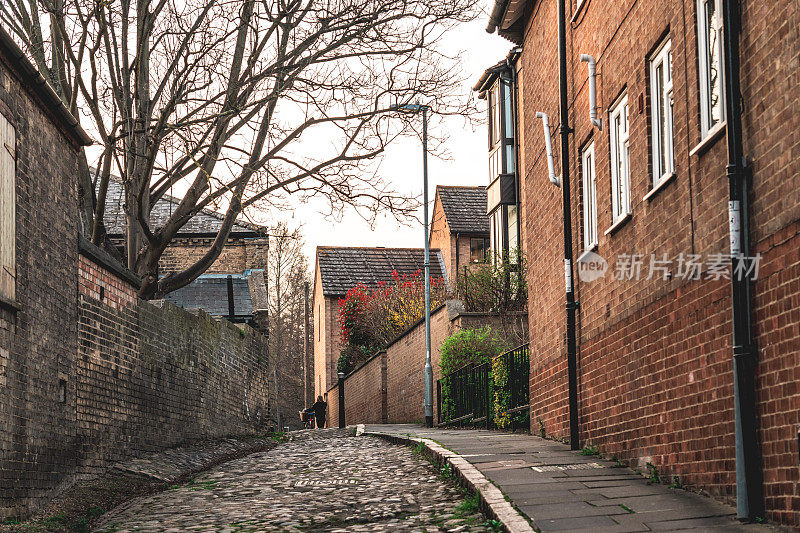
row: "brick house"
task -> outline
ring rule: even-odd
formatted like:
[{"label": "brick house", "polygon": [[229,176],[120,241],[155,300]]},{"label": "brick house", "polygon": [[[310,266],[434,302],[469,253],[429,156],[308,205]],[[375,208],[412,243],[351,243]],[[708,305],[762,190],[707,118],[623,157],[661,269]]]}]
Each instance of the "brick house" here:
[{"label": "brick house", "polygon": [[[569,168],[574,259],[593,251],[608,261],[608,273],[596,280],[574,281],[578,301],[579,438],[642,469],[650,462],[663,474],[729,502],[736,498],[733,338],[731,282],[718,274],[719,264],[730,267],[728,155],[721,0],[647,0],[633,3],[575,0],[566,2],[568,122],[575,132],[569,135]],[[800,13],[791,1],[766,2],[741,2],[740,60],[743,143],[749,173],[749,235],[751,255],[761,254],[759,276],[752,284],[751,319],[757,355],[755,410],[763,483],[757,484],[770,519],[797,526],[800,510],[798,459],[800,312],[800,85],[797,81]],[[559,115],[557,2],[496,0],[489,27],[518,46],[500,69],[511,101],[493,114],[515,125],[514,156],[519,169],[524,247],[527,253],[531,291],[529,295],[531,352],[531,417],[544,423],[548,436],[569,437],[568,420],[561,191],[550,183],[540,111],[550,116],[557,173],[561,172],[556,127]],[[597,116],[590,116],[590,74],[583,53],[596,62]],[[642,259],[641,276],[627,276],[632,256]],[[696,276],[686,275],[689,256],[701,264]]]},{"label": "brick house", "polygon": [[[341,348],[338,303],[350,288],[363,284],[369,287],[375,287],[379,281],[391,281],[393,272],[397,271],[401,275],[411,275],[417,271],[424,271],[424,250],[420,248],[402,248],[328,247],[318,246],[316,252],[314,282],[312,298],[313,304],[314,333],[313,348],[315,397],[326,393],[336,382],[336,368]],[[445,266],[440,250],[431,249],[430,254],[430,275],[435,278],[447,276]]]},{"label": "brick house", "polygon": [[431,248],[440,250],[450,286],[455,286],[459,273],[472,264],[484,262],[488,257],[489,243],[489,221],[486,208],[487,196],[485,187],[453,186],[437,186],[431,218],[429,244]]},{"label": "brick house", "polygon": [[[167,295],[165,299],[180,307],[191,309],[202,309],[212,316],[225,318],[233,322],[246,323],[265,333],[268,329],[267,296],[267,281],[263,271],[266,267],[269,248],[268,228],[242,220],[236,220],[220,255],[210,268],[190,284]],[[211,209],[203,209],[184,226],[166,249],[159,263],[160,275],[183,270],[199,259],[212,244],[221,226],[224,215]],[[123,208],[124,192],[122,181],[113,175],[108,185],[104,219],[109,240],[122,250],[126,224]],[[152,227],[159,227],[166,222],[182,199],[165,194],[152,208],[150,219]]]},{"label": "brick house", "polygon": [[0,28],[0,428],[0,519],[17,514],[40,503],[49,489],[59,482],[63,474],[61,466],[71,461],[70,446],[75,446],[76,422],[74,405],[68,405],[68,399],[74,398],[77,345],[77,192],[75,178],[81,146],[92,144],[54,92],[4,30]]},{"label": "brick house", "polygon": [[[269,246],[267,228],[242,220],[237,220],[232,227],[229,237],[220,256],[205,274],[241,274],[247,270],[265,269]],[[159,263],[160,275],[185,269],[201,257],[211,245],[221,226],[223,215],[211,209],[204,209],[180,229],[177,236],[166,249]],[[124,192],[121,181],[117,178],[109,181],[104,218],[107,232],[111,241],[121,246],[126,224],[123,208]],[[165,195],[151,208],[151,227],[159,227],[164,224],[180,202],[181,198]]]}]

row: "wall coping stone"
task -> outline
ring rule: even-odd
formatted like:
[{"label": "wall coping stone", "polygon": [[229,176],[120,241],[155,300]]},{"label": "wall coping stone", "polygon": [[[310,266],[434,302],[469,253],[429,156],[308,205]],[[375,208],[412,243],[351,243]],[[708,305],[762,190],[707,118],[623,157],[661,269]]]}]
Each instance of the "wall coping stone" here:
[{"label": "wall coping stone", "polygon": [[78,249],[79,253],[110,272],[122,280],[127,282],[137,289],[141,288],[141,279],[135,273],[124,267],[114,258],[108,253],[96,246],[83,235],[79,233],[78,240]]}]

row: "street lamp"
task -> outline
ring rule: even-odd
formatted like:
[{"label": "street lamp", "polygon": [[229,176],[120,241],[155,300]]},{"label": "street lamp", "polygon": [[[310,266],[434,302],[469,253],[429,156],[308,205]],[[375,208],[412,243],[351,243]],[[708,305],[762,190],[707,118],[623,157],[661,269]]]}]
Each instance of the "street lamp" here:
[{"label": "street lamp", "polygon": [[430,258],[428,236],[428,176],[427,153],[427,116],[428,106],[417,104],[406,104],[398,106],[393,104],[392,109],[401,111],[422,112],[423,183],[424,223],[424,251],[425,293],[425,321],[426,355],[424,371],[425,391],[425,411],[426,427],[433,428],[433,390],[431,354],[430,309]]}]

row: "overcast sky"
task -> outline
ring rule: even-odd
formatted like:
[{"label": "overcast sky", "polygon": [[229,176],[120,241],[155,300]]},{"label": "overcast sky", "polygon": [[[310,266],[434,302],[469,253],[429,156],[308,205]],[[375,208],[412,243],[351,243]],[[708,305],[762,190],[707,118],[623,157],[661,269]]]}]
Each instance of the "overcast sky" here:
[{"label": "overcast sky", "polygon": [[[305,203],[291,211],[250,214],[253,221],[272,224],[280,220],[288,221],[290,228],[302,223],[306,242],[306,252],[313,269],[315,249],[318,245],[347,246],[424,247],[424,234],[421,222],[401,226],[392,218],[379,218],[373,228],[354,212],[345,211],[340,222],[326,219],[319,211],[324,208]],[[436,185],[486,185],[488,181],[487,133],[483,125],[478,124],[473,128],[461,118],[447,120],[443,126],[448,128],[446,148],[450,155],[449,161],[429,157],[429,189],[431,210]],[[512,44],[499,36],[485,32],[488,17],[484,16],[471,23],[463,25],[449,36],[445,45],[452,48],[452,52],[463,50],[463,70],[469,76],[463,87],[464,99],[473,97],[471,88],[485,69],[504,58]],[[422,194],[422,156],[420,140],[404,139],[389,147],[381,165],[380,172],[398,191],[414,195]],[[422,209],[418,217],[422,220]]]}]

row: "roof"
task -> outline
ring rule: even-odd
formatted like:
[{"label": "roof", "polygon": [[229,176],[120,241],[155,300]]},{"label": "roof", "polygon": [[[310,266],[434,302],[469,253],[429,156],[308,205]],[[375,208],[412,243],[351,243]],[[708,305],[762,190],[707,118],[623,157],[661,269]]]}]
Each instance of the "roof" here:
[{"label": "roof", "polygon": [[[112,236],[124,234],[126,223],[123,209],[124,199],[124,190],[121,180],[114,176],[109,182],[104,217],[107,233]],[[225,215],[209,209],[204,209],[186,223],[179,231],[179,235],[184,234],[217,235]],[[165,194],[152,208],[150,220],[152,229],[163,226],[182,200]],[[231,229],[231,235],[246,233],[267,233],[267,228],[244,221],[238,220]]]},{"label": "roof", "polygon": [[44,107],[51,113],[61,125],[74,139],[80,145],[87,146],[92,144],[92,140],[80,126],[77,119],[71,114],[53,88],[26,57],[24,53],[4,29],[0,26],[0,53],[8,58],[10,66],[20,75],[23,80],[42,102]]},{"label": "roof", "polygon": [[[344,297],[349,289],[360,284],[373,287],[381,281],[390,281],[395,270],[401,275],[410,275],[424,269],[424,248],[388,248],[378,247],[374,248],[356,247],[328,247],[318,246],[317,251],[317,263],[320,273],[323,295],[327,297]],[[436,278],[446,276],[442,258],[439,250],[430,250],[430,276]]]},{"label": "roof", "polygon": [[502,60],[485,70],[479,79],[473,87],[473,90],[479,93],[479,98],[485,98],[486,91],[491,88],[498,76],[503,73],[511,73],[511,67],[519,57],[521,53],[521,48],[515,47],[509,51],[505,59]]},{"label": "roof", "polygon": [[[220,317],[229,317],[228,298],[228,281],[227,276],[213,275],[199,277],[188,285],[182,288],[165,295],[164,299],[180,307],[188,309],[202,309],[210,315]],[[253,313],[253,305],[248,281],[243,275],[231,275],[235,317],[251,317]]]},{"label": "roof", "polygon": [[500,35],[508,38],[508,35],[504,35],[510,27],[517,23],[524,13],[524,9],[529,0],[495,0],[489,3],[492,7],[486,29],[487,33],[493,33],[497,30]]},{"label": "roof", "polygon": [[490,230],[487,212],[487,192],[485,187],[449,186],[437,186],[436,193],[440,199],[447,222],[451,233],[471,233],[488,235]]}]

